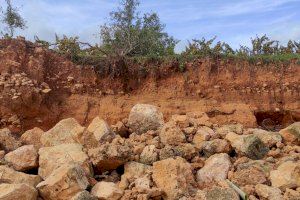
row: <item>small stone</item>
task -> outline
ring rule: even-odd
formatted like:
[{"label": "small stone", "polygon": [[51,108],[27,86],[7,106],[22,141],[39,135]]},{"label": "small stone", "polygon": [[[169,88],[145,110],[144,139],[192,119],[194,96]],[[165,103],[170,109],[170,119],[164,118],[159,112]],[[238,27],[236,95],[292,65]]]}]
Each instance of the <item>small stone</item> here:
[{"label": "small stone", "polygon": [[82,192],[78,192],[75,196],[70,199],[72,200],[97,200],[97,197],[96,197],[92,195],[87,191],[80,191]]},{"label": "small stone", "polygon": [[101,143],[110,142],[115,138],[115,133],[113,132],[112,131],[109,126],[104,120],[99,118],[100,117],[96,117],[91,123],[86,130],[92,133],[97,141]]},{"label": "small stone", "polygon": [[146,164],[152,164],[158,160],[158,155],[157,150],[155,146],[156,145],[148,145],[150,146],[146,146],[140,156],[140,162]]},{"label": "small stone", "polygon": [[103,182],[103,181],[98,183],[92,188],[91,193],[91,194],[95,196],[99,199],[108,200],[116,200],[120,199],[123,195],[123,191],[119,188],[118,188],[116,184],[111,182]]},{"label": "small stone", "polygon": [[202,145],[202,150],[205,156],[209,157],[214,154],[221,153],[229,153],[231,149],[230,145],[226,140],[218,139],[214,139],[216,140],[208,141],[204,142]]},{"label": "small stone", "polygon": [[214,187],[211,189],[206,191],[205,194],[205,199],[203,200],[240,200],[239,196],[233,189],[229,188]]}]

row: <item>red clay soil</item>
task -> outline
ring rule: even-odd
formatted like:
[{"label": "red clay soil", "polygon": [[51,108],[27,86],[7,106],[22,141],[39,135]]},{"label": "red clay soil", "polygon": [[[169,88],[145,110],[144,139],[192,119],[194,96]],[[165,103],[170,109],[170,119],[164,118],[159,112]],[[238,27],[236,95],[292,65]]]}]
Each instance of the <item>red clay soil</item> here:
[{"label": "red clay soil", "polygon": [[[264,65],[260,63],[252,65],[245,61],[205,59],[187,63],[187,69],[184,73],[172,71],[162,76],[150,75],[144,78],[129,77],[126,85],[131,91],[124,93],[124,79],[118,78],[100,78],[90,66],[77,66],[67,59],[50,50],[46,50],[20,38],[16,40],[0,40],[0,69],[2,84],[0,88],[0,109],[1,127],[8,126],[17,133],[35,127],[39,127],[46,130],[63,118],[74,117],[83,125],[88,124],[94,117],[99,116],[105,119],[110,123],[114,123],[127,117],[130,110],[135,103],[147,103],[159,106],[165,117],[169,118],[171,114],[191,112],[206,112],[213,121],[220,124],[237,122],[249,127],[261,126],[274,128],[292,123],[300,120],[300,65],[295,61],[288,64],[274,64]],[[19,85],[14,75],[23,73],[21,76],[31,80],[28,85]],[[169,67],[161,65],[160,68]]]}]

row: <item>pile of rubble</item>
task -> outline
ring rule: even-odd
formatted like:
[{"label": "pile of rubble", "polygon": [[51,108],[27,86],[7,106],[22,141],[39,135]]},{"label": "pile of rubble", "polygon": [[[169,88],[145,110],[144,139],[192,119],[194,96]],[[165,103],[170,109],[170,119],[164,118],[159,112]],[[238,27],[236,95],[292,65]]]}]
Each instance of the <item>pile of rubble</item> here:
[{"label": "pile of rubble", "polygon": [[26,131],[20,138],[15,137],[7,128],[0,130],[0,200],[18,199],[27,200],[41,199],[48,200],[75,200],[102,199],[106,200],[131,199],[145,200],[150,199],[213,200],[266,199],[277,200],[284,199],[295,200],[300,198],[300,122],[297,122],[278,132],[271,132],[259,129],[245,129],[241,124],[235,124],[219,126],[211,123],[206,113],[188,113],[184,115],[174,115],[168,122],[164,122],[163,114],[153,105],[137,104],[132,109],[128,118],[110,127],[106,122],[98,117],[94,119],[88,127],[82,127],[74,118],[64,119],[46,132],[38,128]]}]

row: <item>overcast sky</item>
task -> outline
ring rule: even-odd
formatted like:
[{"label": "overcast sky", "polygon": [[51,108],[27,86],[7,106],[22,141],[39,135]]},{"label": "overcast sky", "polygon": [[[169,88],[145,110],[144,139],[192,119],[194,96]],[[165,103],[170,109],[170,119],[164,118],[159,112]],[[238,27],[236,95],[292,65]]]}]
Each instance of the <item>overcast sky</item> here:
[{"label": "overcast sky", "polygon": [[[241,44],[248,45],[250,41],[250,37],[255,37],[256,34],[261,35],[265,33],[273,38],[285,43],[288,39],[300,40],[300,0],[141,0],[140,12],[149,12],[153,11],[158,13],[163,23],[166,23],[166,31],[181,41],[176,48],[179,50],[183,49],[188,40],[195,38],[218,36],[218,39],[227,42],[236,48]],[[18,32],[23,35],[28,39],[32,39],[34,35],[38,35],[41,39],[50,40],[54,40],[54,34],[78,35],[82,41],[93,42],[98,42],[99,40],[96,35],[99,29],[99,26],[105,22],[110,12],[118,6],[118,0],[13,0],[14,3],[21,8],[21,12],[27,23],[28,29]],[[4,5],[4,0],[0,0],[0,5]]]}]

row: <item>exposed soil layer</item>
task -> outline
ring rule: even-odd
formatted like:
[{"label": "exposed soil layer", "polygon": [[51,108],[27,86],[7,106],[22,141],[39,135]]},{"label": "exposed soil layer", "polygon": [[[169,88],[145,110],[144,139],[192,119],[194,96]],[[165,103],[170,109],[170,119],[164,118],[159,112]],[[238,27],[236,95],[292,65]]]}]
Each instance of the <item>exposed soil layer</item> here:
[{"label": "exposed soil layer", "polygon": [[[245,61],[204,59],[186,63],[186,72],[179,72],[170,64],[148,64],[147,68],[154,68],[159,70],[141,77],[135,76],[123,78],[113,78],[102,76],[94,72],[92,66],[77,66],[67,59],[50,50],[46,50],[20,38],[16,40],[0,40],[0,58],[1,90],[0,108],[1,126],[8,126],[13,131],[17,132],[27,130],[34,127],[40,127],[46,131],[63,118],[75,117],[82,125],[86,125],[96,116],[100,116],[110,123],[114,123],[126,117],[133,106],[138,103],[146,103],[155,105],[159,107],[167,119],[173,114],[184,114],[188,112],[206,112],[213,122],[220,124],[238,122],[247,127],[261,126],[267,129],[277,129],[299,120],[300,112],[300,66],[298,62],[265,65],[261,63],[251,64]],[[137,67],[133,63],[132,68]]]}]

